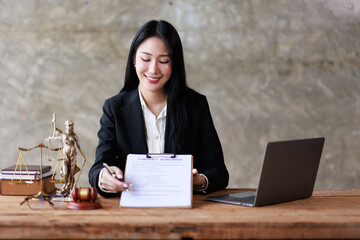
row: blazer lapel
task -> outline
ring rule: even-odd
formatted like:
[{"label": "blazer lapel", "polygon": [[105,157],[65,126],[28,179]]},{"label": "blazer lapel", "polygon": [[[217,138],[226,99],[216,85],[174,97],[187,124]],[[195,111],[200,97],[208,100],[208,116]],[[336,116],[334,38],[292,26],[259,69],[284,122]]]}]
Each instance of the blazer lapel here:
[{"label": "blazer lapel", "polygon": [[130,145],[135,153],[144,153],[142,154],[148,153],[148,149],[146,139],[144,126],[145,126],[143,115],[138,93],[137,87],[136,89],[129,91],[127,95],[124,99],[126,102],[121,108],[121,112],[129,135],[128,138],[130,142]]}]

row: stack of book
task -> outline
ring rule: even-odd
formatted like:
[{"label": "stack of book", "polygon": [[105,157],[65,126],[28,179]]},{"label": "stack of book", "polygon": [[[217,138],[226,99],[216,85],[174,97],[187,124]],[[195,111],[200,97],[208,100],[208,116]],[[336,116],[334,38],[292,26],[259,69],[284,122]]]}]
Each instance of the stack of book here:
[{"label": "stack of book", "polygon": [[39,165],[27,165],[27,169],[23,165],[20,172],[19,166],[14,165],[1,170],[0,179],[1,182],[0,187],[0,195],[35,195],[41,191],[41,182],[43,186],[43,191],[46,193],[51,193],[56,189],[54,184],[50,181],[54,171],[51,171],[51,166],[42,166],[42,182],[40,179],[41,174]]}]

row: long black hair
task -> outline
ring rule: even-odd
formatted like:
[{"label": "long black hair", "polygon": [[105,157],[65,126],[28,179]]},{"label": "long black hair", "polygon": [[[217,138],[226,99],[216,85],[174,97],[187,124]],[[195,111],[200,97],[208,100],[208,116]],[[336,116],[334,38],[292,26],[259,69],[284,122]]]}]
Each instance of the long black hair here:
[{"label": "long black hair", "polygon": [[170,56],[172,64],[172,74],[170,78],[164,86],[167,96],[167,116],[170,120],[166,123],[170,123],[171,127],[166,126],[168,131],[169,129],[168,150],[177,153],[186,153],[187,149],[185,138],[187,136],[186,127],[187,119],[185,90],[187,86],[186,81],[186,74],[181,40],[177,31],[171,24],[163,20],[151,20],[142,26],[133,39],[129,52],[125,75],[124,86],[120,92],[131,90],[138,87],[139,81],[134,64],[136,52],[140,44],[149,37],[157,37],[163,40],[170,51]]}]

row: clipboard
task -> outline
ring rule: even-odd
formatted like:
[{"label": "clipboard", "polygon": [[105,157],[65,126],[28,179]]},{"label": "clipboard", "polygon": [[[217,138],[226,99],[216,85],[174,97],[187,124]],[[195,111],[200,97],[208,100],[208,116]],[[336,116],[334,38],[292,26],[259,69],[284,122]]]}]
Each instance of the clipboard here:
[{"label": "clipboard", "polygon": [[130,187],[129,192],[126,191],[122,192],[120,199],[120,207],[177,207],[192,208],[192,177],[193,159],[192,155],[160,154],[128,154],[127,159],[124,176],[124,181],[131,184]]}]

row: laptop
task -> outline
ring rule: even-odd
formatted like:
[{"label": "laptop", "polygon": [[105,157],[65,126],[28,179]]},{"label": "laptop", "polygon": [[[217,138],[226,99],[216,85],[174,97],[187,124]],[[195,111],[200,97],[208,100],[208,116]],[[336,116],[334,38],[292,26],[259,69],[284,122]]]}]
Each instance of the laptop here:
[{"label": "laptop", "polygon": [[316,138],[295,140],[272,142],[268,143],[265,148],[259,181],[257,189],[253,191],[248,191],[207,197],[206,200],[224,203],[255,207],[287,202],[311,197],[314,187],[325,138]]}]

